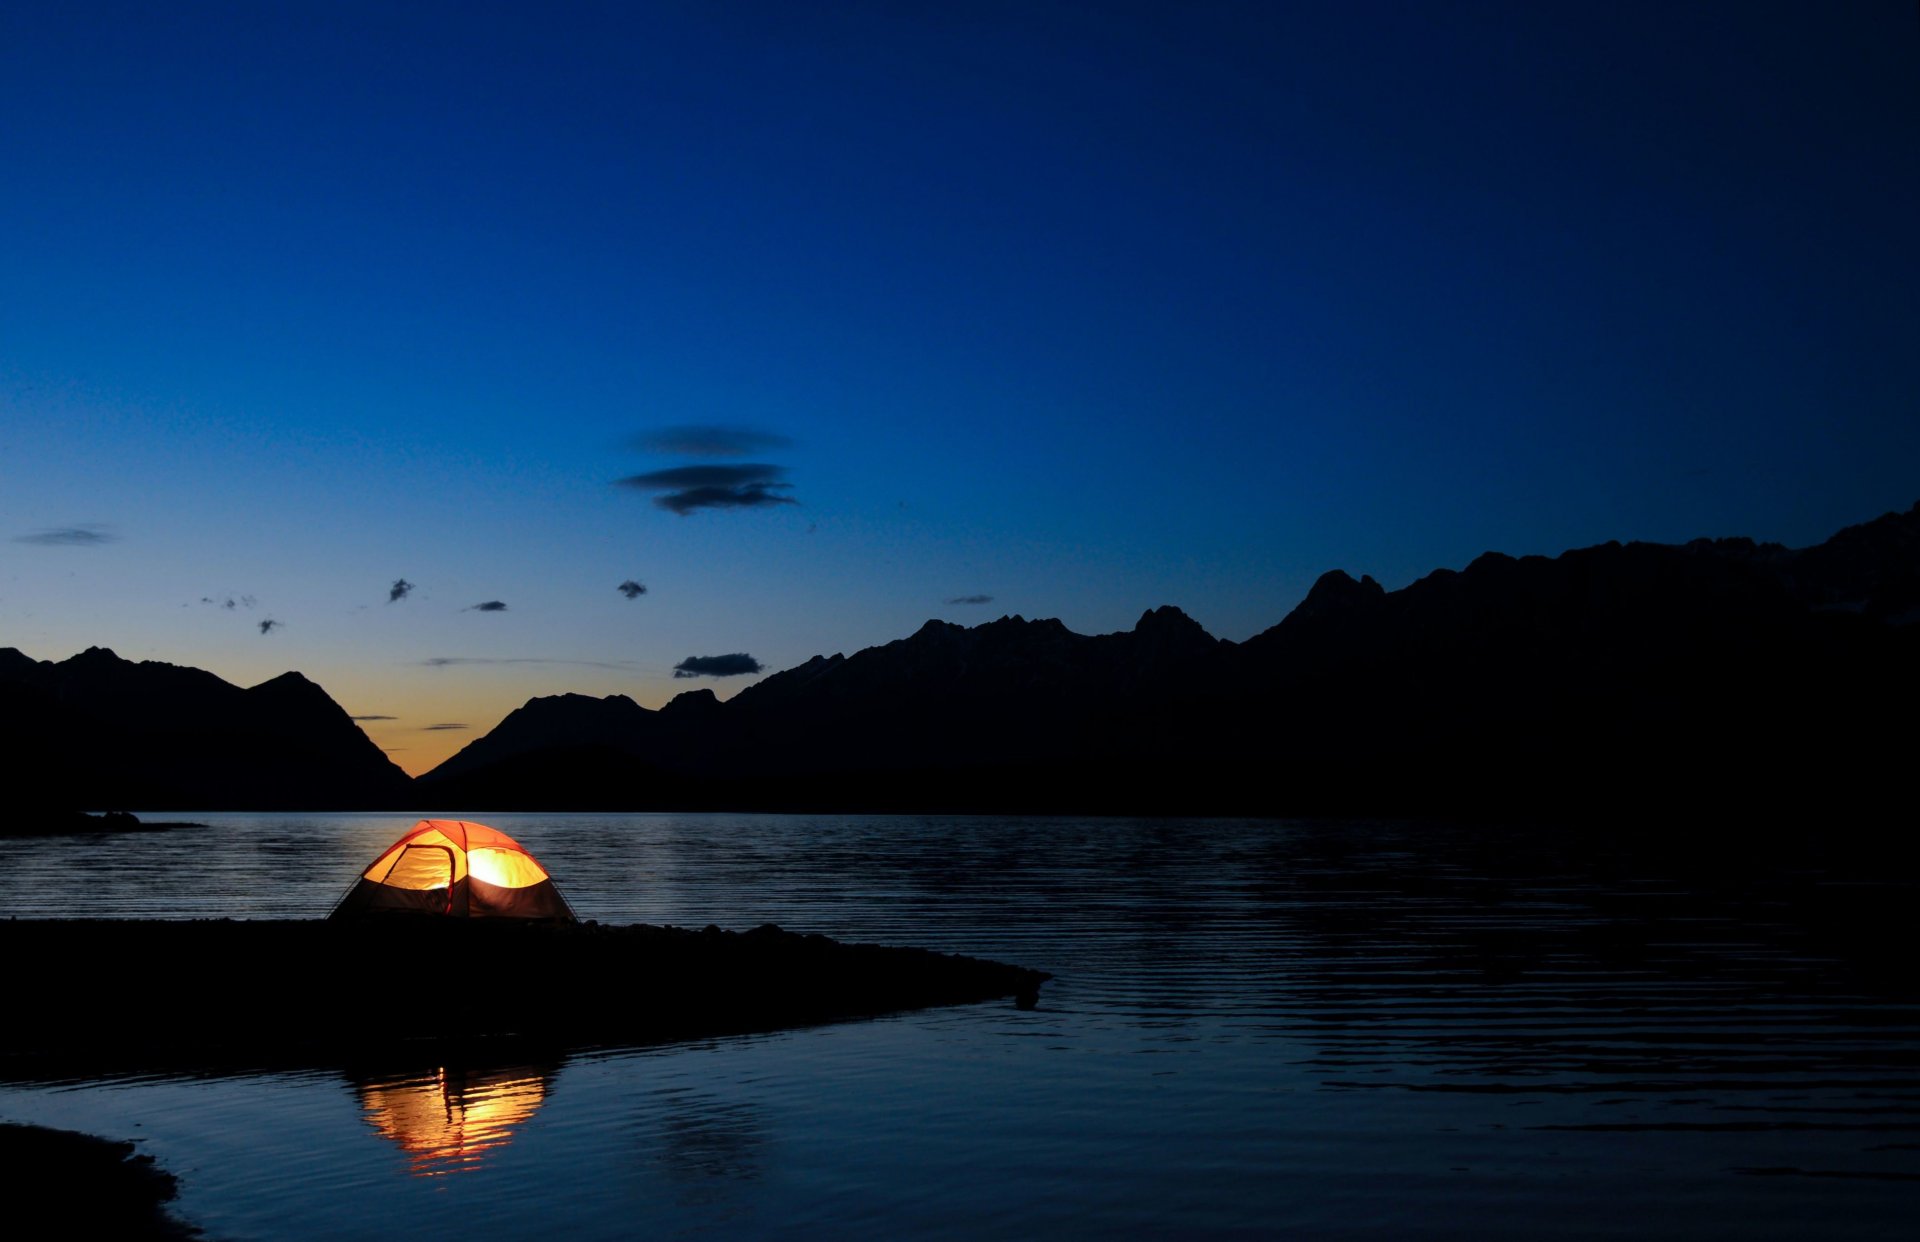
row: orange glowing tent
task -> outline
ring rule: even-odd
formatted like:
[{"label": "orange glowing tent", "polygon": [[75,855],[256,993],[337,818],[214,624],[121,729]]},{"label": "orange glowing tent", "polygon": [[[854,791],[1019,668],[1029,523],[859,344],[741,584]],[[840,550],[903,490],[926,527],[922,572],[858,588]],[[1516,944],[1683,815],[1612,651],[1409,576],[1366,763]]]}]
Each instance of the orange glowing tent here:
[{"label": "orange glowing tent", "polygon": [[573,921],[576,917],[546,871],[515,839],[486,825],[460,820],[421,820],[374,860],[329,915],[337,919],[389,913],[409,913],[464,917],[495,917]]}]

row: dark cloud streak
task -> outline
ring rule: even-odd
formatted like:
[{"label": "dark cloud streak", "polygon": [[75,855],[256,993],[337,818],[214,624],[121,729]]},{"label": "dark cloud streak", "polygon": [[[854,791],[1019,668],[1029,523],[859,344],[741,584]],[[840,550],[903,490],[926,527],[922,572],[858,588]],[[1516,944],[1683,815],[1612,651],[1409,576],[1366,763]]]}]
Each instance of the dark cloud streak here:
[{"label": "dark cloud streak", "polygon": [[348,717],[352,720],[357,722],[380,721],[393,721],[398,719],[397,717],[388,715],[355,715]]},{"label": "dark cloud streak", "polygon": [[415,589],[416,585],[403,578],[398,578],[390,585],[388,604],[405,598]]},{"label": "dark cloud streak", "polygon": [[284,623],[278,621],[273,619],[264,619],[257,623],[259,632],[263,635],[268,634],[277,628],[284,628]]},{"label": "dark cloud streak", "polygon": [[629,579],[621,583],[616,589],[623,594],[627,599],[632,600],[647,593],[647,587],[636,580]]},{"label": "dark cloud streak", "polygon": [[779,493],[792,490],[792,485],[783,481],[785,467],[764,463],[745,463],[738,465],[699,465],[674,467],[618,479],[619,486],[664,493],[655,497],[654,504],[682,516],[700,509],[755,508],[777,505],[798,505],[797,499]]},{"label": "dark cloud streak", "polygon": [[90,547],[116,541],[119,537],[98,526],[86,525],[63,528],[52,528],[15,537],[14,542],[51,547]]},{"label": "dark cloud streak", "polygon": [[494,612],[502,612],[508,610],[508,606],[504,602],[497,600],[490,600],[470,606],[466,611]]},{"label": "dark cloud streak", "polygon": [[992,602],[994,598],[991,594],[969,594],[950,598],[945,601],[947,605],[984,605]]}]

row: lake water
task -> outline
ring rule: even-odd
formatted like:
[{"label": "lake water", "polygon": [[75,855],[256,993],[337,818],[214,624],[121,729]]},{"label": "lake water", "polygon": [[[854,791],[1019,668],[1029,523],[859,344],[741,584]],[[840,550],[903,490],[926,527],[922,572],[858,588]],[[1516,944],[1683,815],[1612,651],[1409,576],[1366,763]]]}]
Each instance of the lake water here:
[{"label": "lake water", "polygon": [[[1920,1010],[1900,960],[1860,952],[1846,917],[1863,906],[1913,910],[1910,877],[1848,877],[1814,866],[1728,869],[1527,833],[1408,823],[681,815],[483,816],[543,859],[583,918],[746,928],[757,924],[992,957],[1054,972],[1034,1011],[997,1002],[782,1033],[643,1048],[578,1050],[535,1064],[489,1063],[0,1085],[0,1117],[136,1139],[182,1182],[176,1210],[215,1237],[989,1237],[1909,1238],[1920,1206]],[[231,814],[166,834],[8,842],[0,912],[17,916],[318,917],[412,816]]]}]

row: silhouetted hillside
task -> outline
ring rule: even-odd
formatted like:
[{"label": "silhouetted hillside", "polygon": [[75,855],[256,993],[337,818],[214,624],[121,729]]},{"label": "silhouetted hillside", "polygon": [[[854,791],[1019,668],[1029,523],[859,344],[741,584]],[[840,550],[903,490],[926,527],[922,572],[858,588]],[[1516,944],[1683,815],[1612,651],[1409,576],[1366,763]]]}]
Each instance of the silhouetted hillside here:
[{"label": "silhouetted hillside", "polygon": [[651,713],[623,698],[537,698],[420,782],[436,802],[511,807],[748,806],[835,809],[1438,813],[1625,817],[1633,823],[1760,813],[1775,818],[1859,808],[1895,791],[1913,742],[1910,705],[1920,684],[1920,507],[1845,530],[1817,547],[1797,550],[1740,539],[1596,546],[1549,558],[1485,554],[1462,571],[1439,570],[1397,592],[1334,570],[1281,623],[1240,645],[1214,639],[1176,608],[1150,610],[1129,632],[1084,637],[1055,621],[1008,617],[972,628],[931,620],[912,636],[848,656],[818,657],[765,679],[722,705],[701,691]]},{"label": "silhouetted hillside", "polygon": [[312,808],[394,806],[409,801],[410,781],[318,686],[294,671],[244,690],[202,670],[149,661],[135,663],[96,647],[60,662],[35,661],[10,648],[0,650],[0,745],[14,764],[17,806],[70,811],[79,808]]}]

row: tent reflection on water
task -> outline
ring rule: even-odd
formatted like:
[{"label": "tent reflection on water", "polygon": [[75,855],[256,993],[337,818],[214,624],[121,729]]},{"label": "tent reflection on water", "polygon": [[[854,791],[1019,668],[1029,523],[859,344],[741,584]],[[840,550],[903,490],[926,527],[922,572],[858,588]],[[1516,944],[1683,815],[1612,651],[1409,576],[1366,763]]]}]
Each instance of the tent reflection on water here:
[{"label": "tent reflection on water", "polygon": [[344,919],[373,914],[406,913],[478,918],[511,918],[574,922],[576,916],[546,871],[521,844],[503,832],[471,821],[423,819],[374,859],[334,909],[329,918]]},{"label": "tent reflection on water", "polygon": [[517,1066],[480,1070],[444,1066],[428,1073],[364,1080],[356,1085],[365,1119],[377,1132],[406,1151],[412,1176],[430,1177],[477,1168],[486,1158],[487,1153],[511,1143],[514,1130],[539,1109],[546,1096],[552,1071],[537,1066]]}]

